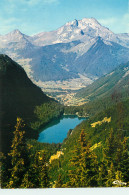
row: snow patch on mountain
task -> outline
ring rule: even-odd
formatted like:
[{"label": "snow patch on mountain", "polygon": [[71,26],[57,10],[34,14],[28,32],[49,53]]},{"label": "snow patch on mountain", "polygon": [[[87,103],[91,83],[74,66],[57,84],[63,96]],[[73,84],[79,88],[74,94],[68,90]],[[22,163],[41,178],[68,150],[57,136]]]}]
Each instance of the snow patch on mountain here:
[{"label": "snow patch on mountain", "polygon": [[17,29],[13,31],[12,32],[2,36],[0,36],[0,45],[4,45],[4,42],[8,43],[11,42],[17,42],[24,41],[22,42],[28,41],[32,44],[38,46],[42,46],[60,43],[67,43],[72,41],[79,40],[82,42],[87,44],[89,40],[93,39],[99,36],[103,38],[106,42],[106,44],[110,44],[110,41],[118,43],[122,45],[123,46],[129,47],[129,34],[127,33],[116,34],[111,31],[107,28],[103,26],[94,18],[84,18],[81,20],[76,20],[76,19],[70,22],[67,22],[66,24],[54,31],[46,32],[42,32],[33,36],[28,36],[22,33]]},{"label": "snow patch on mountain", "polygon": [[37,34],[33,36],[28,36],[22,33],[17,29],[5,35],[0,35],[0,52],[5,53],[21,64],[26,70],[27,74],[31,77],[35,74],[34,76],[38,81],[40,75],[42,81],[44,76],[46,80],[52,80],[54,76],[58,75],[62,79],[77,77],[78,73],[84,73],[91,74],[93,78],[93,76],[102,76],[97,74],[100,73],[105,74],[110,71],[116,66],[121,63],[126,62],[129,58],[129,49],[129,33],[116,34],[111,31],[107,28],[101,25],[96,19],[92,18],[84,18],[81,20],[74,20],[67,23],[54,31],[48,32],[44,32]]},{"label": "snow patch on mountain", "polygon": [[129,70],[124,74],[123,78],[129,75]]}]

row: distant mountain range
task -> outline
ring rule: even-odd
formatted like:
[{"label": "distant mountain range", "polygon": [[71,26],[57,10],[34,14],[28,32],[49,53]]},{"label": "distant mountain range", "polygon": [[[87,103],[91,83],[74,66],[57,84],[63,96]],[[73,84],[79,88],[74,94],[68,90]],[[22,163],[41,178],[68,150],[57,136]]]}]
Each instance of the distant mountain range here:
[{"label": "distant mountain range", "polygon": [[[78,111],[76,110],[78,109],[79,115],[93,115],[103,110],[107,109],[113,105],[115,105],[119,102],[129,99],[129,62],[125,64],[122,64],[116,68],[111,72],[103,76],[88,86],[79,90],[75,95],[76,96],[72,97],[78,101],[84,100],[82,101],[87,103],[83,105],[79,108],[80,109],[77,108],[76,107],[74,112],[74,109],[72,112],[72,114],[74,114]],[[68,108],[70,109],[66,108],[69,110],[65,113],[71,114],[71,111],[72,109]]]},{"label": "distant mountain range", "polygon": [[96,19],[92,18],[85,18],[81,20],[75,20],[71,22],[66,23],[65,25],[54,31],[40,33],[36,35],[32,36],[28,36],[22,33],[18,30],[14,30],[14,31],[5,35],[0,35],[0,53],[4,53],[9,55],[13,59],[23,66],[28,75],[32,80],[39,81],[53,81],[71,79],[80,77],[80,74],[93,79],[96,77],[99,77],[113,70],[116,66],[129,60],[129,34],[116,34],[111,31],[107,28],[101,25]]}]

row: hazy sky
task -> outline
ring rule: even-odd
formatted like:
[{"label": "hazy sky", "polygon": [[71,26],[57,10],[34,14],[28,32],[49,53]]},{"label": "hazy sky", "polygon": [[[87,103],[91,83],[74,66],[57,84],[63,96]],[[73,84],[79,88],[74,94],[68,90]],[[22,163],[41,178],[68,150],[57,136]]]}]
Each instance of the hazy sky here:
[{"label": "hazy sky", "polygon": [[92,17],[96,18],[101,24],[107,27],[111,30],[116,33],[120,33],[129,32],[129,4],[128,0],[0,0],[0,34],[5,34],[15,29],[18,29],[25,34],[32,35],[40,32],[47,31],[55,30],[66,23],[66,22],[71,21],[75,19],[79,20],[85,17],[87,18]]}]

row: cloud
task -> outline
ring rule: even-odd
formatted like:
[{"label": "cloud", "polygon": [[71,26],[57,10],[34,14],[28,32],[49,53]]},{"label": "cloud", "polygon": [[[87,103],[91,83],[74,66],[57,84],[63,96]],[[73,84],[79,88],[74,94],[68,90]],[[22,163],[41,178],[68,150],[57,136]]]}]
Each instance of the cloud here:
[{"label": "cloud", "polygon": [[123,22],[122,20],[123,23],[126,27],[126,32],[128,32],[129,34],[129,13],[125,14],[123,17]]},{"label": "cloud", "polygon": [[108,18],[104,19],[98,19],[98,20],[102,25],[106,26],[110,24],[111,25],[115,24],[118,20],[117,18]]},{"label": "cloud", "polygon": [[1,30],[0,31],[1,34],[5,34],[5,32],[9,32],[11,28],[12,29],[15,29],[16,28],[16,24],[19,23],[19,19],[13,17],[8,19],[6,19],[2,17],[0,17]]},{"label": "cloud", "polygon": [[34,21],[33,18],[36,21],[40,14],[43,18],[45,14],[45,9],[49,6],[53,6],[54,3],[55,5],[60,3],[60,0],[0,0],[0,5],[1,9],[0,14],[0,33],[4,34],[12,30],[13,29],[21,27],[23,24],[23,23],[27,26],[31,25]]},{"label": "cloud", "polygon": [[127,7],[128,5],[127,9],[128,8],[126,12],[122,15],[118,15],[114,17],[104,18],[99,18],[98,21],[103,25],[107,27],[108,27],[114,31],[112,32],[125,33],[129,33],[129,0],[128,0],[128,4]]},{"label": "cloud", "polygon": [[116,17],[102,19],[98,19],[98,20],[100,23],[101,24],[104,26],[108,27],[110,27],[108,28],[113,30],[113,32],[123,33],[121,32],[129,33],[129,13],[125,13],[122,17],[118,17],[114,18]]},{"label": "cloud", "polygon": [[23,12],[28,10],[29,9],[37,8],[43,6],[47,6],[55,4],[59,4],[60,0],[0,0],[0,5],[1,9],[0,16],[1,16],[3,12],[4,14],[4,15],[15,14],[16,11],[19,10],[19,12]]}]

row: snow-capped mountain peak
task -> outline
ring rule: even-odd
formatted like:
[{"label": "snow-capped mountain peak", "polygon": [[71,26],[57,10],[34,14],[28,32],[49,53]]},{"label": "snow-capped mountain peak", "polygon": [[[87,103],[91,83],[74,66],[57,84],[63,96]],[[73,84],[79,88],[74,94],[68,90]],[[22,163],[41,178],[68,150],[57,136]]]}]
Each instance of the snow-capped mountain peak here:
[{"label": "snow-capped mountain peak", "polygon": [[116,66],[120,63],[125,62],[129,60],[129,34],[116,34],[111,31],[107,28],[101,25],[96,19],[92,18],[84,18],[81,20],[76,20],[76,19],[65,24],[56,30],[48,32],[43,32],[36,35],[30,37],[22,33],[17,29],[7,34],[0,37],[0,52],[8,54],[11,57],[18,62],[23,65],[29,76],[35,79],[43,81],[66,79],[78,77],[78,73],[81,74],[87,74],[94,77],[103,75],[112,70]]},{"label": "snow-capped mountain peak", "polygon": [[21,41],[26,42],[24,41],[29,42],[27,41],[31,38],[30,37],[22,33],[17,29],[16,29],[11,32],[7,34],[2,36],[2,37],[5,43],[6,41],[7,43],[10,42],[23,42]]},{"label": "snow-capped mountain peak", "polygon": [[70,22],[66,23],[66,24],[55,31],[56,40],[55,40],[51,43],[57,43],[68,42],[78,40],[82,40],[80,41],[85,42],[89,41],[89,39],[95,38],[99,36],[106,40],[111,41],[116,41],[116,35],[111,31],[107,28],[103,26],[94,18],[84,18],[81,20],[76,20],[76,19]]},{"label": "snow-capped mountain peak", "polygon": [[70,22],[68,22],[63,26],[71,26],[75,27],[78,26],[78,20],[76,19]]},{"label": "snow-capped mountain peak", "polygon": [[7,43],[12,42],[20,42],[21,40],[22,38],[23,40],[23,35],[19,30],[15,30],[3,36],[3,40]]},{"label": "snow-capped mountain peak", "polygon": [[101,26],[101,24],[94,18],[84,18],[81,20],[79,20],[79,27],[87,28],[85,27],[90,26],[93,28],[94,27]]},{"label": "snow-capped mountain peak", "polygon": [[14,37],[20,37],[24,35],[17,29],[16,29],[11,32],[3,36],[6,37],[8,38],[6,39],[12,39]]},{"label": "snow-capped mountain peak", "polygon": [[54,31],[47,32],[43,32],[33,36],[32,38],[32,42],[36,45],[38,46],[42,46],[54,44],[59,43],[67,43],[72,41],[79,40],[84,43],[87,44],[90,40],[94,39],[99,36],[103,38],[105,41],[109,41],[116,42],[124,46],[128,47],[129,43],[129,35],[123,35],[125,34],[119,35],[114,33],[106,27],[102,26],[95,18],[83,18],[82,20],[78,20],[76,19],[72,21],[68,22],[56,30]]},{"label": "snow-capped mountain peak", "polygon": [[14,30],[10,33],[14,34],[18,34],[22,35],[22,33],[17,29]]}]

